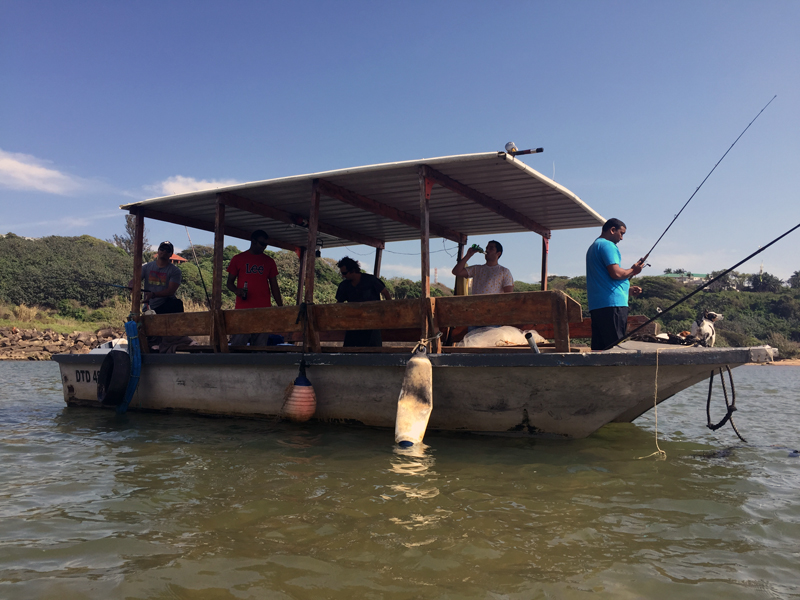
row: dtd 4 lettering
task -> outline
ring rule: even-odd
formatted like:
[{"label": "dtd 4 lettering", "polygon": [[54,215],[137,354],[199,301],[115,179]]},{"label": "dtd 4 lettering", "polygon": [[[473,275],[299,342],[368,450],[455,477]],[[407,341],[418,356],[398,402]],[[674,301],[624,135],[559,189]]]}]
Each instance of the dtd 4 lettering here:
[{"label": "dtd 4 lettering", "polygon": [[246,263],[246,273],[249,274],[255,274],[253,273],[264,275],[264,269],[263,265],[252,265],[252,266],[248,263]]}]

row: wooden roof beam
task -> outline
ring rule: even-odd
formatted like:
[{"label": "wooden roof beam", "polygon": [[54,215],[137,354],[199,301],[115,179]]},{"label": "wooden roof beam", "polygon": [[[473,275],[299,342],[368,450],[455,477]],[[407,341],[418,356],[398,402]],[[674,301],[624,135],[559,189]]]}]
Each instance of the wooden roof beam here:
[{"label": "wooden roof beam", "polygon": [[[319,179],[319,189],[322,194],[379,216],[404,224],[417,230],[421,229],[421,219],[414,215],[400,210],[344,188],[326,180]],[[467,235],[434,223],[429,223],[430,232],[440,237],[459,243],[466,243]]]},{"label": "wooden roof beam", "polygon": [[[308,219],[270,206],[255,202],[249,199],[230,193],[217,194],[221,202],[228,206],[291,225],[307,227]],[[355,232],[332,225],[319,222],[318,227],[319,232],[343,239],[381,249],[385,247],[385,242],[373,237]]]},{"label": "wooden roof beam", "polygon": [[[150,209],[141,209],[131,208],[131,214],[137,214],[137,212],[147,218],[151,218],[160,221],[186,226],[205,231],[214,232],[214,225],[198,219],[187,217],[182,217]],[[227,225],[224,228],[225,235],[245,240],[250,240],[251,232]],[[301,248],[297,246],[270,236],[268,245],[296,252]]]},{"label": "wooden roof beam", "polygon": [[421,168],[424,177],[486,208],[499,215],[549,239],[551,235],[551,231],[535,221],[513,209],[507,205],[463,184],[424,164]]}]

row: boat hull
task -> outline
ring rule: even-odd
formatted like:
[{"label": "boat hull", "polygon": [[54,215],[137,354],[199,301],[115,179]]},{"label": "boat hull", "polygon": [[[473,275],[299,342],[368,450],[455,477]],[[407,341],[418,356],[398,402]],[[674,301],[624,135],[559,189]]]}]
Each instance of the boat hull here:
[{"label": "boat hull", "polygon": [[[603,353],[536,354],[455,354],[433,355],[433,407],[428,430],[465,431],[492,433],[548,434],[572,438],[586,437],[609,422],[632,421],[658,403],[707,378],[712,370],[752,362],[766,362],[772,359],[769,348],[659,350],[637,349]],[[280,414],[286,389],[298,374],[299,354],[214,354],[182,355],[144,355],[141,380],[128,410],[164,411],[247,418],[275,418]],[[408,354],[306,354],[307,374],[315,389],[317,399],[316,420],[359,422],[367,426],[393,428]],[[70,406],[102,406],[96,399],[96,376],[105,355],[54,355],[60,366],[65,402]]]}]

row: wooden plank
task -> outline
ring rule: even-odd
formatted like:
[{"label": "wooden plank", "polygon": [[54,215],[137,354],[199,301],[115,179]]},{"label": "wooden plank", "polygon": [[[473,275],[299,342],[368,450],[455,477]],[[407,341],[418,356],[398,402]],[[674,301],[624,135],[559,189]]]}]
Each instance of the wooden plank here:
[{"label": "wooden plank", "polygon": [[320,350],[325,353],[367,353],[371,354],[382,353],[400,353],[411,354],[414,348],[409,346],[393,346],[371,347],[355,347],[351,346],[347,347],[335,346],[324,346]]},{"label": "wooden plank", "polygon": [[[152,209],[141,209],[140,211],[144,217],[151,218],[159,221],[182,225],[205,231],[214,232],[214,226],[201,219],[179,216]],[[249,241],[252,232],[243,230],[226,224],[225,231],[225,235]],[[293,251],[297,251],[299,247],[283,240],[271,236],[269,242],[272,246]]]},{"label": "wooden plank", "polygon": [[[555,292],[521,292],[517,293],[491,294],[471,296],[436,297],[436,314],[438,326],[442,328],[473,325],[480,326],[488,326],[505,325],[523,322],[550,322],[552,318],[552,304],[551,295]],[[577,309],[567,310],[567,319],[580,320],[580,304]],[[569,297],[568,302],[577,303]]]},{"label": "wooden plank", "polygon": [[438,184],[492,211],[501,216],[543,236],[549,238],[551,234],[550,230],[540,224],[534,220],[513,209],[505,204],[459,182],[425,165],[421,167],[426,178],[432,179]]},{"label": "wooden plank", "polygon": [[319,337],[318,317],[317,306],[312,303],[308,303],[306,311],[307,317],[304,324],[304,351],[309,352],[321,352],[321,343]]},{"label": "wooden plank", "polygon": [[211,335],[211,313],[208,311],[201,312],[179,313],[156,315],[143,315],[139,319],[147,336],[178,336]]},{"label": "wooden plank", "polygon": [[548,273],[549,244],[549,239],[543,236],[542,241],[542,254],[541,277],[541,291],[547,291],[548,287],[547,285]]},{"label": "wooden plank", "polygon": [[249,309],[229,310],[224,311],[227,333],[231,335],[249,333],[276,333],[297,332],[302,333],[302,322],[296,323],[299,310],[297,306],[288,306],[284,307],[274,306],[273,307]]},{"label": "wooden plank", "polygon": [[221,309],[218,309],[213,312],[214,318],[215,330],[217,339],[217,343],[220,353],[229,353],[228,336],[226,325],[225,317]]},{"label": "wooden plank", "polygon": [[[344,188],[326,180],[322,179],[320,183],[320,190],[325,195],[356,207],[360,209],[403,224],[418,230],[420,229],[420,219],[412,214],[400,210]],[[429,223],[430,231],[440,237],[459,243],[466,243],[466,235],[434,223]]]},{"label": "wooden plank", "polygon": [[[247,212],[291,225],[305,226],[306,221],[305,217],[295,215],[277,208],[256,202],[229,192],[218,194],[222,201],[228,206]],[[384,241],[367,235],[352,231],[329,224],[318,222],[318,231],[331,235],[335,237],[378,248],[384,248]]]},{"label": "wooden plank", "polygon": [[552,321],[554,329],[554,339],[556,351],[561,352],[570,352],[570,347],[569,340],[570,334],[568,320],[567,297],[563,292],[556,290],[551,293],[552,305]]},{"label": "wooden plank", "polygon": [[142,268],[143,239],[144,233],[144,216],[140,211],[135,213],[135,224],[133,256],[133,278],[131,294],[131,312],[135,315],[139,315],[141,311],[141,290]]},{"label": "wooden plank", "polygon": [[384,329],[388,326],[399,329],[414,328],[419,332],[420,312],[420,299],[406,299],[402,300],[330,304],[314,306],[319,331],[350,330]]}]

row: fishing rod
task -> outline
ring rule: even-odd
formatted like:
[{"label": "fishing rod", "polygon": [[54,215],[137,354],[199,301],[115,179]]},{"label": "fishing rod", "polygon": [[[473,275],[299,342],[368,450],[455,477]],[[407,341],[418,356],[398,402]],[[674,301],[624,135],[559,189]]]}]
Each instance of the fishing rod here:
[{"label": "fishing rod", "polygon": [[675,303],[629,333],[617,341],[603,350],[608,350],[624,341],[628,339],[634,334],[687,300],[741,265],[762,252],[800,227],[800,222],[798,224],[780,236],[728,269],[723,272]]},{"label": "fishing rod", "polygon": [[[131,291],[133,288],[129,286],[126,286],[104,282],[88,280],[77,280],[78,282],[83,283],[113,287],[114,287]],[[141,287],[141,292],[149,292],[152,291]]]},{"label": "fishing rod", "polygon": [[201,270],[199,264],[196,254],[189,232],[188,227],[185,226],[187,237],[189,240],[193,255],[198,271],[208,304],[209,310],[211,310],[211,304],[207,290]]},{"label": "fishing rod", "polygon": [[777,96],[776,94],[761,110],[742,132],[714,166],[694,192],[673,219],[665,230],[657,240],[653,246],[641,260],[640,262],[644,262],[649,256],[657,245],[693,198],[717,167],[738,141],[755,121],[758,118]]}]

